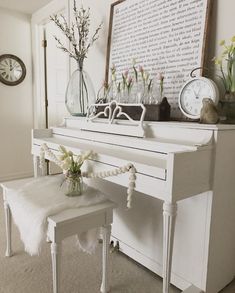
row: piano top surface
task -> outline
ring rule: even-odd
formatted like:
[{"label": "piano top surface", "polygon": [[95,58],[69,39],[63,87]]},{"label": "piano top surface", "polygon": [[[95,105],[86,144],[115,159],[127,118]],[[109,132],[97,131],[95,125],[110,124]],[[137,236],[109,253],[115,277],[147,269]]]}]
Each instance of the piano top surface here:
[{"label": "piano top surface", "polygon": [[[152,128],[158,127],[162,127],[162,126],[166,127],[181,128],[193,129],[212,130],[235,130],[235,124],[225,124],[221,123],[215,124],[203,124],[198,122],[180,121],[145,121],[143,122],[144,126],[154,127]],[[63,124],[68,126],[74,122],[79,126],[79,122],[85,119],[84,117],[68,116],[63,118],[65,124]],[[121,119],[120,124],[127,124],[126,120],[122,120]]]},{"label": "piano top surface", "polygon": [[[49,134],[45,132],[45,138],[43,135],[43,131],[38,137],[34,134],[34,139],[38,139],[55,144],[63,144],[68,146],[75,147],[77,141],[83,147],[80,149],[89,149],[93,146],[101,152],[103,149],[116,152],[120,146],[122,151],[124,148],[135,151],[143,151],[165,155],[169,153],[173,153],[189,151],[196,151],[199,149],[204,149],[213,146],[214,131],[221,130],[227,130],[234,129],[235,125],[226,125],[220,124],[214,125],[210,125],[188,122],[144,122],[144,125],[146,136],[143,138],[128,136],[128,130],[126,135],[122,135],[105,133],[99,132],[87,131],[80,128],[85,118],[77,117],[70,117],[68,118],[64,118],[64,123],[62,126],[50,127]],[[124,124],[127,122],[120,122]]]},{"label": "piano top surface", "polygon": [[[191,151],[196,150],[201,147],[211,145],[212,137],[213,133],[212,129],[215,130],[215,125],[209,126],[209,129],[206,127],[197,123],[167,122],[144,122],[145,136],[143,138],[131,136],[129,130],[127,121],[118,121],[121,127],[123,125],[127,126],[125,135],[122,135],[102,132],[102,123],[99,123],[99,131],[87,131],[83,128],[83,124],[86,118],[76,117],[64,118],[64,124],[60,126],[51,127],[52,133],[53,136],[58,135],[60,136],[75,137],[86,140],[99,142],[107,144],[152,151],[166,154],[170,152]],[[89,123],[92,125],[93,122]]]},{"label": "piano top surface", "polygon": [[52,136],[49,140],[53,138],[55,140],[61,140],[70,138],[73,139],[79,139],[80,143],[89,144],[93,143],[97,144],[101,146],[107,145],[108,149],[112,146],[116,146],[128,148],[132,149],[143,150],[158,153],[166,154],[170,152],[195,151],[202,147],[204,147],[208,144],[194,144],[187,141],[180,141],[180,142],[173,138],[172,139],[168,138],[142,138],[119,135],[103,133],[99,133],[95,132],[79,130],[75,128],[59,127],[51,128],[52,132]]}]

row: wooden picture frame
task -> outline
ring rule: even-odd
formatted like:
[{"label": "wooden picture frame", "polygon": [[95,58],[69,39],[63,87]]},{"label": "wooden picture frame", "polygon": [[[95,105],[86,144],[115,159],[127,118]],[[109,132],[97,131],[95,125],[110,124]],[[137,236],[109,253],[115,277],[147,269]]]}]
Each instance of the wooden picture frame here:
[{"label": "wooden picture frame", "polygon": [[[179,5],[179,1],[173,0],[167,1],[165,6],[172,7],[172,14],[169,15],[169,21],[178,17],[178,23],[184,21],[185,26],[179,27],[179,32],[186,39],[180,39],[177,44],[177,50],[179,51],[185,46],[180,47],[181,42],[189,42],[189,48],[187,54],[191,53],[188,63],[187,68],[182,67],[184,63],[178,64],[180,62],[175,56],[175,67],[174,67],[176,74],[169,75],[170,70],[160,70],[165,67],[158,66],[157,60],[161,60],[161,54],[165,54],[163,49],[159,50],[159,57],[154,51],[154,55],[149,54],[146,60],[140,60],[139,56],[135,54],[136,50],[129,50],[129,52],[133,51],[133,56],[129,56],[128,62],[126,62],[126,68],[131,68],[131,59],[133,58],[137,59],[137,65],[140,65],[147,69],[147,70],[154,79],[158,71],[165,75],[165,80],[164,80],[166,89],[165,93],[171,105],[172,115],[175,118],[182,118],[178,105],[178,94],[182,85],[190,78],[190,73],[194,68],[201,67],[199,74],[203,76],[205,67],[207,60],[207,47],[209,35],[209,25],[212,8],[212,0],[202,0],[196,1],[190,0],[186,0],[182,2],[185,7],[181,8],[177,8],[182,16],[179,18],[173,9],[176,4]],[[114,62],[112,57],[113,51],[113,41],[116,37],[114,33],[116,29],[116,13],[118,8],[123,14],[123,20],[130,19],[127,14],[132,15],[131,4],[138,12],[138,8],[141,12],[146,6],[146,14],[150,12],[150,17],[154,17],[149,7],[151,5],[157,11],[158,7],[157,5],[165,2],[160,0],[148,0],[144,1],[134,0],[119,0],[119,1],[112,3],[110,9],[110,16],[107,49],[106,61],[105,78],[107,82],[110,80],[110,68]],[[126,43],[130,44],[130,38],[134,39],[130,28],[130,32],[125,32],[128,42]],[[147,39],[150,40],[149,45],[157,49],[156,43],[155,44],[152,37]],[[194,22],[197,26],[198,32],[189,33],[190,28],[192,31]],[[195,40],[195,51],[190,51],[190,46]],[[154,21],[150,23],[151,28],[156,27],[156,32],[161,28],[155,26]],[[120,73],[124,71],[119,71],[119,63],[117,69],[117,75],[120,80]],[[174,34],[169,32],[169,35],[174,35],[173,39],[177,37],[178,32]],[[190,59],[195,58],[195,61],[190,63]],[[131,43],[132,49],[134,49],[134,42]],[[151,20],[158,22],[157,18]],[[137,15],[136,25],[139,20]],[[190,21],[190,13],[193,14]],[[188,14],[187,9],[192,11]],[[117,52],[117,45],[115,48],[115,52]],[[188,33],[184,33],[184,28]],[[168,40],[166,36],[164,41]],[[168,20],[162,19],[163,22]],[[172,31],[175,27],[171,27]],[[183,52],[181,56],[183,60]],[[154,63],[154,67],[150,65]],[[156,41],[159,39],[156,36]],[[197,38],[194,37],[198,34]],[[140,10],[140,5],[142,10]],[[188,64],[193,64],[192,66]]]},{"label": "wooden picture frame", "polygon": [[118,0],[110,5],[110,12],[109,25],[108,34],[107,49],[106,60],[105,77],[106,82],[108,82],[109,78],[110,61],[111,47],[112,38],[113,20],[114,10],[115,6],[127,0]]}]

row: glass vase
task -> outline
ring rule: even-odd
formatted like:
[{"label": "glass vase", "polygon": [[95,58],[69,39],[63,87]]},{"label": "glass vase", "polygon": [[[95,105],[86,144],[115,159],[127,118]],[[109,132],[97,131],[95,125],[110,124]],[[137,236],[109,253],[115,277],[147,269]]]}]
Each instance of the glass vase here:
[{"label": "glass vase", "polygon": [[66,97],[65,101],[66,107],[69,113],[73,116],[86,116],[88,107],[91,105],[89,104],[95,103],[95,93],[93,85],[91,80],[88,74],[83,69],[78,69],[74,71],[69,81],[66,91]]},{"label": "glass vase", "polygon": [[116,81],[112,81],[109,88],[108,97],[107,101],[110,102],[114,100],[116,100],[118,103],[120,100],[120,83],[118,83],[118,85]]},{"label": "glass vase", "polygon": [[82,195],[83,191],[83,180],[81,174],[81,172],[75,172],[67,171],[65,175],[65,182],[66,186],[65,195],[71,197],[78,196]]}]

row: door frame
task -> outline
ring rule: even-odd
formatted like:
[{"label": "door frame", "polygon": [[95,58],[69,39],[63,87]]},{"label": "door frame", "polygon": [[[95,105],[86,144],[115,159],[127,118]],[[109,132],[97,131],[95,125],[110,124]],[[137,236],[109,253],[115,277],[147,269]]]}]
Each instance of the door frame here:
[{"label": "door frame", "polygon": [[[54,0],[48,4],[34,13],[33,12],[31,20],[32,36],[32,47],[33,69],[33,104],[34,128],[45,128],[46,115],[45,98],[45,72],[44,55],[44,51],[41,43],[43,39],[43,26],[50,20],[49,16],[64,10],[68,20],[70,19],[70,0]],[[69,73],[71,71],[70,68],[71,64],[68,62]]]}]

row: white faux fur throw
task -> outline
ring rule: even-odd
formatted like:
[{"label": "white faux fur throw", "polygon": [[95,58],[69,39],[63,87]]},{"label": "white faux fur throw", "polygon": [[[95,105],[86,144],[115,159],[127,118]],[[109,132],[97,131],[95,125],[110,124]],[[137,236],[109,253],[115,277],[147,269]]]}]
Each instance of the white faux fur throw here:
[{"label": "white faux fur throw", "polygon": [[[15,224],[18,226],[23,243],[27,252],[32,255],[36,255],[39,254],[42,241],[46,239],[47,223],[47,217],[58,213],[66,209],[86,206],[104,201],[105,199],[104,195],[98,191],[86,185],[84,195],[73,197],[68,197],[64,195],[65,184],[62,184],[64,176],[62,175],[57,175],[55,176],[48,176],[35,178],[31,181],[27,183],[19,190],[7,188],[6,193],[7,201],[10,207]],[[99,231],[98,229],[93,229],[85,233],[80,234],[78,242],[81,248],[89,253],[93,252],[95,248]]]}]

